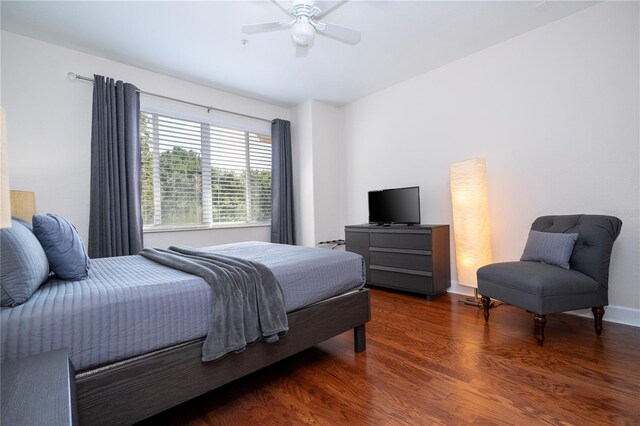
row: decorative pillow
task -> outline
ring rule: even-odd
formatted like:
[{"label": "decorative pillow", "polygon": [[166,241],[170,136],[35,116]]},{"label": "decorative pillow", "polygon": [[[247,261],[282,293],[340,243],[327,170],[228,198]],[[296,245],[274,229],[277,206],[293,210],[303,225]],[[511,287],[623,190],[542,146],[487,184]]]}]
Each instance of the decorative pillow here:
[{"label": "decorative pillow", "polygon": [[66,280],[72,280],[85,278],[87,276],[90,262],[83,243],[74,226],[62,217],[51,214],[45,215],[33,215],[33,232],[42,245],[47,257],[52,271],[60,278]]},{"label": "decorative pillow", "polygon": [[27,301],[40,285],[48,279],[49,273],[49,265],[46,254],[38,240],[31,231],[16,220],[11,220],[12,227],[0,229],[0,282],[1,286],[0,297],[0,305],[3,307],[19,305]]},{"label": "decorative pillow", "polygon": [[534,261],[559,266],[565,269],[569,269],[569,262],[574,246],[579,234],[575,233],[568,234],[564,233],[558,233],[542,232],[531,230],[520,261]]}]

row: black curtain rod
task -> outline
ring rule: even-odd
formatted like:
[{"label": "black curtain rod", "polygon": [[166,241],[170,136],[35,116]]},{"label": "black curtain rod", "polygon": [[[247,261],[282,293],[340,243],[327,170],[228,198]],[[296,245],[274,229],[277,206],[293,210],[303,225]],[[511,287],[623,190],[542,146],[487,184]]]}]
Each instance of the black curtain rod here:
[{"label": "black curtain rod", "polygon": [[[193,106],[207,109],[207,112],[216,111],[235,115],[258,120],[270,123],[272,123],[272,120],[236,112],[213,107],[201,104],[191,102],[154,93],[143,91],[138,88],[138,93],[142,94],[185,104]],[[74,80],[81,80],[89,82],[94,83],[94,79],[88,77],[82,76],[72,72],[69,72],[67,75],[69,79]]]}]

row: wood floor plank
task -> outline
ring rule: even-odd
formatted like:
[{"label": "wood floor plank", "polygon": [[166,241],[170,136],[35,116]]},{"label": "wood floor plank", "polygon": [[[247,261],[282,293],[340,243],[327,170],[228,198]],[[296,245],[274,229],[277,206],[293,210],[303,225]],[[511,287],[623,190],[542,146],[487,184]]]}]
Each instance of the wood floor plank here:
[{"label": "wood floor plank", "polygon": [[198,426],[247,424],[274,425],[361,425],[488,424],[503,425],[526,424],[580,425],[591,424],[640,425],[640,328],[605,322],[602,336],[595,336],[592,319],[562,314],[548,315],[545,345],[539,348],[534,338],[532,314],[506,304],[492,310],[489,322],[485,323],[481,309],[458,304],[457,297],[446,295],[432,302],[414,295],[374,289],[371,293],[372,319],[367,326],[367,351],[359,354],[353,352],[352,333],[345,333],[306,351],[147,420],[140,425],[165,424]]}]

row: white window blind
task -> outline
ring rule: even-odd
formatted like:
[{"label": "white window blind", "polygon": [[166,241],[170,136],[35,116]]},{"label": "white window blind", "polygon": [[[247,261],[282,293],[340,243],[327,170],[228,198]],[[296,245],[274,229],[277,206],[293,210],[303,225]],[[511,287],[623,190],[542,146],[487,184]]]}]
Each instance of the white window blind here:
[{"label": "white window blind", "polygon": [[155,113],[141,112],[142,197],[144,229],[180,227],[208,227],[220,225],[269,223],[271,219],[271,137],[266,135],[216,126],[206,123],[161,115]]}]

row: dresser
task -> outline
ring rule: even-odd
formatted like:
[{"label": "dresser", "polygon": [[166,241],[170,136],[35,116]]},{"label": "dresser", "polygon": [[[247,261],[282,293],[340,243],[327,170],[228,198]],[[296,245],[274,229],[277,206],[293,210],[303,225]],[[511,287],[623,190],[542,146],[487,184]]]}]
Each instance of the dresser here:
[{"label": "dresser", "polygon": [[345,226],[346,250],[362,255],[365,260],[367,285],[407,291],[424,295],[431,300],[445,293],[450,286],[450,260],[449,225],[398,225],[384,226],[364,224]]}]

